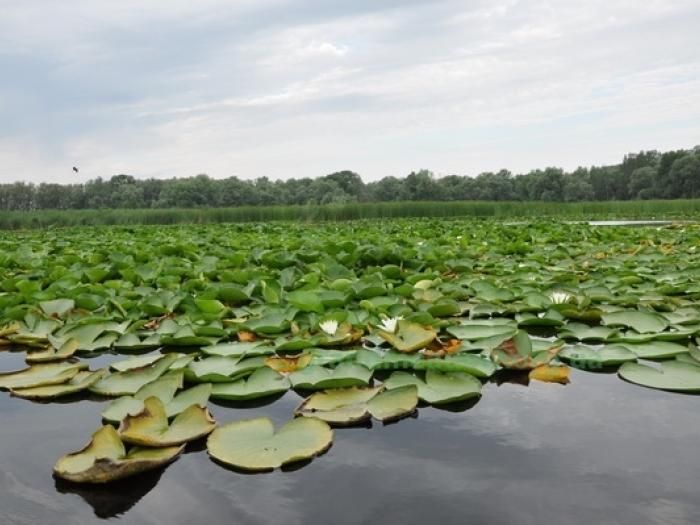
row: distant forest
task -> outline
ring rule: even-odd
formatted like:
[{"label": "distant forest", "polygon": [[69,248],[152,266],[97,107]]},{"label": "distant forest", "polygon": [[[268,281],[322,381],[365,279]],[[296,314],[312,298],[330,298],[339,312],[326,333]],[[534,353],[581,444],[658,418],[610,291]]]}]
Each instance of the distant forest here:
[{"label": "distant forest", "polygon": [[100,177],[82,184],[25,183],[21,182],[0,185],[0,209],[5,210],[163,208],[230,207],[255,205],[295,205],[364,202],[413,201],[557,201],[561,202],[695,198],[700,197],[700,145],[691,150],[680,150],[664,152],[646,151],[626,155],[620,164],[586,168],[581,167],[571,172],[552,167],[515,175],[506,170],[482,173],[475,177],[454,174],[437,178],[428,170],[413,172],[402,178],[389,176],[375,182],[365,183],[358,174],[351,171],[342,171],[316,178],[273,180],[264,177],[253,180],[242,180],[236,177],[213,179],[204,174],[186,178],[156,179],[139,179],[123,174],[104,179]]}]

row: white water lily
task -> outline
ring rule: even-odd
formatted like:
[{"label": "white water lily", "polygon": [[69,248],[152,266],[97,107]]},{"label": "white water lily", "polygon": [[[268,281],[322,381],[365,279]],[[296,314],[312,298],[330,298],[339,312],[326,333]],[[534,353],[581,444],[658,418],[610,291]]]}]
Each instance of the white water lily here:
[{"label": "white water lily", "polygon": [[320,329],[328,335],[332,336],[336,334],[338,327],[338,321],[331,319],[324,321],[319,324]]},{"label": "white water lily", "polygon": [[397,328],[398,321],[403,319],[402,315],[394,318],[383,319],[379,327],[383,330],[390,333],[395,333]]},{"label": "white water lily", "polygon": [[557,304],[563,304],[568,302],[571,300],[572,296],[566,292],[562,291],[555,291],[549,294],[549,298],[552,303]]}]

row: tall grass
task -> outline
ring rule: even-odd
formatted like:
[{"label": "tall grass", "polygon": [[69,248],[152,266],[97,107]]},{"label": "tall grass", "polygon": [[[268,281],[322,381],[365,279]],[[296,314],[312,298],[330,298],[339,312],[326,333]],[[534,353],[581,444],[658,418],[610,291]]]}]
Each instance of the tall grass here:
[{"label": "tall grass", "polygon": [[267,221],[331,221],[409,217],[489,217],[504,218],[559,217],[571,219],[613,218],[624,219],[647,219],[670,218],[678,219],[700,217],[700,200],[618,201],[563,203],[541,202],[492,202],[470,201],[431,202],[350,203],[319,206],[266,206],[227,208],[161,209],[40,210],[27,212],[0,212],[0,229],[19,229],[90,225],[127,225],[150,224],[250,222]]}]

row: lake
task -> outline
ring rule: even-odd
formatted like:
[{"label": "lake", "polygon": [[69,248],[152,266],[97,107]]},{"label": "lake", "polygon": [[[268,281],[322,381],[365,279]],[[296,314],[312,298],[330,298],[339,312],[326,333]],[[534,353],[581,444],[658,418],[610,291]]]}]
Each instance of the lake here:
[{"label": "lake", "polygon": [[[336,429],[332,449],[310,462],[284,471],[248,475],[228,470],[210,460],[201,441],[188,447],[187,453],[167,468],[106,487],[84,487],[54,480],[50,469],[60,455],[81,448],[100,424],[100,413],[108,402],[77,397],[70,403],[38,404],[0,393],[0,524],[5,525],[77,525],[101,523],[106,519],[126,525],[206,523],[363,524],[543,524],[662,524],[700,524],[700,499],[698,495],[700,424],[698,397],[647,389],[626,383],[613,374],[590,373],[573,370],[569,386],[535,382],[523,386],[521,376],[495,376],[484,388],[481,401],[444,410],[422,406],[415,417],[384,426],[376,423],[370,428]],[[269,405],[239,408],[209,403],[218,423],[265,415],[280,423],[287,421],[302,398],[292,391]],[[23,368],[23,354],[0,352],[0,371]],[[91,360],[91,368],[105,364],[111,356]]]}]

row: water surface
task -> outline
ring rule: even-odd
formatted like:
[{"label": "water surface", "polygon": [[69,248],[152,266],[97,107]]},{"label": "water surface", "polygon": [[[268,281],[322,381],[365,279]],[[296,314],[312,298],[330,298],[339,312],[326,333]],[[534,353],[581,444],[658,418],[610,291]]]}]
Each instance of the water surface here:
[{"label": "water surface", "polygon": [[[256,524],[260,523],[309,524],[482,524],[664,524],[699,524],[700,426],[699,398],[646,389],[623,382],[614,375],[574,371],[569,386],[532,382],[527,386],[513,382],[486,384],[481,401],[448,409],[420,408],[417,416],[391,425],[335,430],[334,446],[324,455],[294,469],[248,476],[225,469],[208,459],[203,442],[192,444],[181,458],[163,470],[106,487],[83,487],[54,480],[50,471],[58,456],[81,448],[100,424],[100,413],[108,402],[79,398],[69,403],[42,404],[13,398],[0,391],[0,524],[5,525],[76,525],[112,522],[143,525],[206,523]],[[292,391],[269,405],[238,409],[209,403],[218,422],[267,415],[282,424],[302,399]],[[1,353],[0,370],[23,368],[22,354]]]}]

